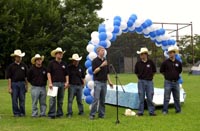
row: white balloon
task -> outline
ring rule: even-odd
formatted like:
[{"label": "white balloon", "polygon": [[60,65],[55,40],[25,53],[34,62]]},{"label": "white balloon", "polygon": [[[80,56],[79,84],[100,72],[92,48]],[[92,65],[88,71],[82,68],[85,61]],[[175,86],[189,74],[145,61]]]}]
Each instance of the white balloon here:
[{"label": "white balloon", "polygon": [[91,34],[91,39],[99,36],[99,32],[95,31],[94,30]]},{"label": "white balloon", "polygon": [[99,44],[100,41],[98,37],[95,37],[91,39],[92,44],[95,45]]},{"label": "white balloon", "polygon": [[108,48],[112,45],[111,44],[110,40],[106,40],[107,45],[106,48]]},{"label": "white balloon", "polygon": [[122,21],[120,27],[121,30],[123,30],[127,28],[127,23],[124,21]]},{"label": "white balloon", "polygon": [[90,93],[92,97],[93,96],[94,98],[94,89],[92,89]]},{"label": "white balloon", "polygon": [[164,51],[164,56],[167,58],[169,58],[168,52],[166,51]]},{"label": "white balloon", "polygon": [[122,34],[122,30],[120,29],[118,33],[115,35],[120,36]]},{"label": "white balloon", "polygon": [[134,31],[135,29],[135,25],[133,23],[133,26],[128,28],[130,32],[131,31]]},{"label": "white balloon", "polygon": [[87,86],[88,84],[88,88],[90,88],[92,90],[94,87],[94,82],[95,81],[92,80],[88,81]]},{"label": "white balloon", "polygon": [[107,37],[107,40],[111,40],[113,36],[113,34],[112,33],[107,31],[106,33]]},{"label": "white balloon", "polygon": [[142,31],[143,33],[147,35],[148,34],[151,32],[151,28],[149,27],[148,27]]},{"label": "white balloon", "polygon": [[105,50],[104,53],[104,58],[106,58],[107,54],[107,50]]},{"label": "white balloon", "polygon": [[92,108],[92,104],[89,105],[89,110],[93,109]]},{"label": "white balloon", "polygon": [[105,26],[107,32],[113,32],[114,28],[113,24],[109,24]]},{"label": "white balloon", "polygon": [[90,52],[88,56],[90,60],[92,60],[96,58],[97,56],[97,54],[93,51],[94,52]]},{"label": "white balloon", "polygon": [[92,74],[91,76],[88,72],[88,74],[86,74],[85,79],[86,82],[88,82],[92,80]]},{"label": "white balloon", "polygon": [[94,51],[94,45],[92,44],[88,44],[86,48],[86,49],[89,53],[93,51]]},{"label": "white balloon", "polygon": [[161,47],[163,45],[161,44],[155,43],[157,47]]}]

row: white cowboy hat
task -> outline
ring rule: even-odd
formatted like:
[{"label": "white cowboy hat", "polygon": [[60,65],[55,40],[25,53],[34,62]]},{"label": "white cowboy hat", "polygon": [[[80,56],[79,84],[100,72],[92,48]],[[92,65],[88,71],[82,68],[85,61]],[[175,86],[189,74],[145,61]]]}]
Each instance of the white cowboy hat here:
[{"label": "white cowboy hat", "polygon": [[177,53],[179,52],[179,48],[176,46],[171,46],[168,48],[168,52],[170,52],[175,51],[173,52]]},{"label": "white cowboy hat", "polygon": [[55,57],[55,54],[59,52],[63,53],[64,54],[66,52],[61,49],[63,48],[57,47],[55,50],[51,51],[51,56],[54,57]]},{"label": "white cowboy hat", "polygon": [[152,53],[149,51],[148,50],[146,47],[144,47],[139,50],[141,51],[137,51],[137,55],[138,54],[146,53],[150,55]]},{"label": "white cowboy hat", "polygon": [[125,111],[124,115],[127,116],[135,116],[137,114],[135,112],[130,109],[125,109]]},{"label": "white cowboy hat", "polygon": [[82,59],[82,55],[80,58],[78,54],[73,54],[71,58],[69,58],[69,60],[73,60],[80,61]]},{"label": "white cowboy hat", "polygon": [[25,56],[25,52],[22,53],[20,49],[17,49],[13,51],[15,52],[10,55],[12,57],[16,56],[23,57]]},{"label": "white cowboy hat", "polygon": [[40,54],[36,54],[35,56],[31,58],[31,63],[34,64],[35,64],[36,59],[41,59],[43,61],[44,60],[44,56],[40,56]]}]

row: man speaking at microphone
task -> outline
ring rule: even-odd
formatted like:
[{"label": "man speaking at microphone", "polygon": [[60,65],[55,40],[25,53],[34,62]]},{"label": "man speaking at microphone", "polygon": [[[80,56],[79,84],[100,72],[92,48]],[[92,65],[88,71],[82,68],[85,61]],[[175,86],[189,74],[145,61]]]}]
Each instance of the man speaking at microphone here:
[{"label": "man speaking at microphone", "polygon": [[104,57],[105,53],[105,49],[101,46],[99,46],[96,50],[98,56],[92,62],[93,75],[94,83],[94,100],[92,104],[90,115],[90,119],[92,120],[96,117],[95,116],[97,110],[97,106],[99,102],[98,111],[98,117],[100,118],[104,118],[105,112],[105,100],[107,89],[107,81],[112,88],[113,86],[113,85],[110,79],[108,73],[109,75],[109,69],[107,60]]}]

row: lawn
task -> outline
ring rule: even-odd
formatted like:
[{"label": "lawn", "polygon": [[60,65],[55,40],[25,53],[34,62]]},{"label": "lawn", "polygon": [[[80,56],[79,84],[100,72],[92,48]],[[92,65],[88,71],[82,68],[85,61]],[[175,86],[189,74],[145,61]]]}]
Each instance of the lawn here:
[{"label": "lawn", "polygon": [[[31,103],[30,90],[26,95],[26,110],[27,116],[23,118],[14,118],[12,114],[11,105],[11,100],[10,96],[7,92],[7,80],[0,80],[0,130],[3,131],[59,131],[63,130],[76,131],[104,131],[111,130],[120,131],[124,130],[130,131],[134,130],[143,131],[164,131],[168,130],[173,131],[199,131],[200,127],[200,87],[198,82],[200,81],[200,76],[196,76],[185,74],[183,74],[183,78],[184,82],[183,87],[186,92],[186,98],[185,102],[182,106],[182,114],[175,114],[173,106],[170,106],[168,115],[162,115],[161,111],[162,107],[157,107],[156,109],[157,117],[150,117],[146,109],[144,117],[128,117],[123,115],[126,108],[120,107],[119,110],[119,117],[120,123],[115,125],[116,119],[116,106],[106,105],[106,119],[101,119],[89,120],[89,105],[84,102],[85,112],[85,116],[78,116],[77,106],[74,100],[73,108],[74,112],[73,117],[69,119],[65,117],[53,120],[46,118],[31,118]],[[120,74],[119,78],[122,84],[126,84],[130,82],[137,82],[135,75],[131,74]],[[156,87],[163,88],[163,78],[160,74],[156,74],[154,81]],[[67,100],[67,91],[65,97],[63,108],[65,114],[66,114]],[[111,79],[115,82],[115,78],[114,75],[111,75]],[[48,98],[47,103],[48,105]]]}]

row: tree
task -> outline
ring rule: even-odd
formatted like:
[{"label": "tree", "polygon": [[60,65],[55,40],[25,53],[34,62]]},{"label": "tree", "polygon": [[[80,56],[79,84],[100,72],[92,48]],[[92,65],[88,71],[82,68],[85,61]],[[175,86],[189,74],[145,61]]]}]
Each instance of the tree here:
[{"label": "tree", "polygon": [[85,58],[86,54],[85,48],[90,38],[90,34],[93,30],[97,29],[98,25],[104,20],[98,18],[96,11],[102,9],[102,0],[61,0],[63,1],[57,0],[0,0],[0,44],[2,48],[0,48],[0,67],[1,71],[0,75],[1,79],[3,74],[6,67],[11,61],[10,55],[14,50],[18,48],[27,53],[23,60],[26,64],[31,65],[30,61],[31,57],[38,53],[45,55],[45,64],[51,59],[50,55],[50,51],[54,49],[59,46],[68,52],[65,55],[64,60],[65,60],[74,53],[79,53]]}]

